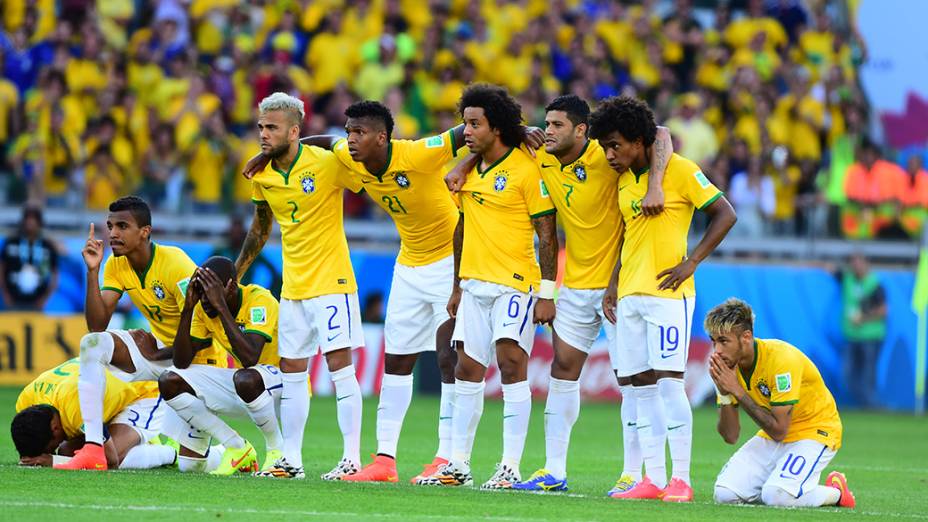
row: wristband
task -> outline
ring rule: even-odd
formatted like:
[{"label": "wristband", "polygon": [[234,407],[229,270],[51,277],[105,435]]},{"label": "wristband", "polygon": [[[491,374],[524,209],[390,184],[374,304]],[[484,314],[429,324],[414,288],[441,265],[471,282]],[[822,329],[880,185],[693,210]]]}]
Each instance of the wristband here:
[{"label": "wristband", "polygon": [[734,397],[729,394],[721,394],[717,393],[717,401],[719,405],[730,405],[734,403]]},{"label": "wristband", "polygon": [[539,299],[554,299],[556,284],[554,281],[542,279],[541,281],[539,289],[536,295]]}]

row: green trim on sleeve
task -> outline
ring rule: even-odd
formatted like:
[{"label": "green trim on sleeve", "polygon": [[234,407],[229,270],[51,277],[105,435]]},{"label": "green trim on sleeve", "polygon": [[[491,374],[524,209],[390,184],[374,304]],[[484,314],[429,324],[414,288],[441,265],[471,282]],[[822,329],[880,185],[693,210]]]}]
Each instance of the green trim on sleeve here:
[{"label": "green trim on sleeve", "polygon": [[122,295],[124,291],[121,289],[113,287],[105,286],[104,286],[100,288],[101,291],[106,290],[108,290],[116,292]]},{"label": "green trim on sleeve", "polygon": [[457,151],[458,149],[454,135],[455,135],[454,130],[457,127],[450,129],[448,132],[450,136],[450,144],[452,151],[452,157],[456,158],[457,156]]},{"label": "green trim on sleeve", "polygon": [[266,204],[266,200],[260,200],[253,198],[251,198],[251,201],[255,204],[262,204],[262,203]]},{"label": "green trim on sleeve", "polygon": [[770,402],[771,407],[772,406],[784,406],[797,404],[800,401],[797,399],[795,400],[786,401],[778,402]]},{"label": "green trim on sleeve", "polygon": [[699,208],[700,211],[704,210],[718,199],[724,195],[724,192],[720,191],[700,207]]},{"label": "green trim on sleeve", "polygon": [[556,209],[552,207],[552,209],[533,214],[530,215],[531,218],[535,218],[556,213]]},{"label": "green trim on sleeve", "polygon": [[242,332],[246,334],[250,333],[255,334],[256,334],[262,337],[268,342],[272,342],[273,338],[269,335],[267,333],[256,330],[250,329],[246,329]]},{"label": "green trim on sleeve", "polygon": [[190,335],[190,339],[201,343],[207,343],[211,344],[212,343],[212,339],[210,338],[206,339],[195,337],[197,336]]}]

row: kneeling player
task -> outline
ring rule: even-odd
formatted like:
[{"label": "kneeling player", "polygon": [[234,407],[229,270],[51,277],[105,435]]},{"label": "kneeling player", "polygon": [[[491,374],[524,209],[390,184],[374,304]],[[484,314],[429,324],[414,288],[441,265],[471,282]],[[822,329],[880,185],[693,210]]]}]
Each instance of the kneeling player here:
[{"label": "kneeling player", "polygon": [[[212,257],[201,266],[188,287],[177,334],[174,341],[174,368],[160,375],[159,386],[163,397],[184,421],[217,439],[226,448],[220,464],[211,474],[226,475],[257,468],[255,448],[215,414],[250,417],[265,435],[267,452],[263,470],[268,470],[281,455],[282,437],[276,415],[282,387],[276,343],[278,304],[269,291],[257,285],[240,286],[237,281],[233,261],[223,257]],[[220,347],[234,356],[243,368],[219,368],[191,363],[195,352],[211,346]],[[203,455],[209,450],[209,438],[178,441],[194,452]]]},{"label": "kneeling player", "polygon": [[817,484],[820,476],[841,445],[842,426],[834,400],[813,363],[797,348],[783,341],[772,339],[756,339],[753,334],[754,316],[749,304],[733,298],[709,311],[704,324],[713,344],[713,353],[710,358],[710,374],[719,391],[720,412],[718,430],[726,442],[732,444],[738,440],[740,430],[738,410],[739,405],[762,429],[735,453],[722,470],[715,483],[714,499],[719,503],[761,503],[772,506],[795,507],[837,506],[854,508],[855,500],[842,473],[833,470],[828,476],[824,487]]},{"label": "kneeling player", "polygon": [[[11,423],[11,433],[14,444],[20,456],[20,465],[52,466],[53,454],[70,456],[84,444],[83,423],[78,398],[78,380],[79,364],[77,359],[73,359],[43,373],[23,389],[16,402],[17,414]],[[106,458],[97,468],[145,469],[172,464],[177,456],[174,449],[167,446],[145,444],[160,431],[165,410],[153,383],[126,383],[107,373],[105,377],[107,382],[103,403],[103,420],[109,435],[103,446]]]}]

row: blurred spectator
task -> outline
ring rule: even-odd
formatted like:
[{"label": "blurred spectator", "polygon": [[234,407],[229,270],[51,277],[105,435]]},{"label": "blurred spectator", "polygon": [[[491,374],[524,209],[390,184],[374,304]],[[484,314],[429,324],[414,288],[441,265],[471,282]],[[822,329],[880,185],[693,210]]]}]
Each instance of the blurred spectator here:
[{"label": "blurred spectator", "polygon": [[882,230],[891,224],[896,213],[896,206],[906,182],[906,174],[899,166],[883,159],[877,146],[869,140],[864,140],[857,154],[857,160],[847,171],[845,185],[847,201],[842,212],[842,229],[846,237],[858,239],[872,239]]},{"label": "blurred spectator", "polygon": [[144,198],[157,209],[165,209],[176,212],[180,209],[180,200],[184,182],[184,172],[180,164],[180,154],[175,145],[173,129],[166,125],[161,125],[154,131],[152,147],[146,155],[143,165],[143,178],[140,190]]},{"label": "blurred spectator", "polygon": [[876,368],[879,356],[886,333],[887,306],[885,292],[877,276],[870,271],[869,263],[863,255],[858,253],[850,257],[849,264],[841,273],[843,308],[843,319],[842,328],[847,344],[844,362],[846,382],[850,384],[851,392],[860,407],[872,407],[878,403],[876,391]]},{"label": "blurred spectator", "polygon": [[125,180],[123,171],[115,161],[107,146],[100,146],[95,151],[85,168],[86,208],[93,210],[106,210],[111,202],[118,198],[122,192],[123,184]]},{"label": "blurred spectator", "polygon": [[379,43],[379,52],[375,59],[362,66],[354,84],[354,89],[362,99],[382,100],[390,89],[401,84],[404,77],[404,69],[397,57],[396,42],[394,37],[390,35],[383,35]]},{"label": "blurred spectator", "polygon": [[733,175],[728,190],[728,197],[738,216],[738,221],[732,231],[735,236],[756,238],[762,236],[765,231],[765,223],[769,222],[773,217],[776,205],[776,198],[774,182],[763,172],[760,158],[752,156],[747,170],[738,172]]},{"label": "blurred spectator", "polygon": [[681,96],[678,115],[668,120],[666,124],[675,138],[679,141],[679,154],[690,159],[705,168],[710,164],[718,152],[719,148],[714,129],[702,118],[702,101],[697,93],[688,93]]},{"label": "blurred spectator", "polygon": [[208,213],[217,212],[221,206],[223,183],[226,178],[226,171],[232,165],[237,165],[239,159],[236,152],[230,148],[227,140],[225,127],[220,113],[216,110],[206,121],[199,134],[195,137],[188,153],[187,170],[187,181],[192,187],[193,211],[197,213]]},{"label": "blurred spectator", "polygon": [[901,206],[899,220],[900,225],[911,238],[919,238],[928,213],[928,173],[924,169],[922,156],[918,155],[911,155],[907,161],[906,175],[900,198]]},{"label": "blurred spectator", "polygon": [[17,234],[7,237],[4,243],[0,263],[0,287],[5,305],[8,309],[19,310],[41,311],[49,298],[54,292],[58,283],[58,248],[52,241],[44,237],[42,229],[43,223],[42,212],[38,207],[27,206],[23,209],[20,228]]},{"label": "blurred spectator", "polygon": [[384,297],[382,293],[378,291],[374,291],[366,295],[362,309],[362,322],[366,324],[382,324],[384,321]]}]

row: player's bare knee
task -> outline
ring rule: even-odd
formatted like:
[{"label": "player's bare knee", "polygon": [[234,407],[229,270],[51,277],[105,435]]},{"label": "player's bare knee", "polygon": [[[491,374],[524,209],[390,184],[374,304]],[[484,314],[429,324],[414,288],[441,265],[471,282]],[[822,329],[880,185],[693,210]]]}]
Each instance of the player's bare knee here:
[{"label": "player's bare knee", "polygon": [[246,403],[250,403],[259,397],[265,390],[265,384],[260,373],[256,370],[250,369],[241,369],[236,371],[233,376],[233,381],[237,395]]},{"label": "player's bare knee", "polygon": [[583,363],[569,357],[559,356],[556,353],[554,360],[552,361],[551,376],[556,379],[572,381],[578,380],[583,367]]},{"label": "player's bare knee", "polygon": [[453,382],[456,364],[458,359],[456,350],[450,343],[446,346],[437,348],[437,361],[439,369],[443,382]]},{"label": "player's bare knee", "polygon": [[170,400],[183,393],[189,393],[195,396],[195,393],[186,381],[177,373],[170,371],[166,371],[159,376],[158,382],[159,390],[162,397],[166,400]]},{"label": "player's bare knee", "polygon": [[353,363],[352,358],[352,352],[350,348],[342,348],[329,352],[325,354],[328,369],[330,373],[337,371],[349,366]]},{"label": "player's bare knee", "polygon": [[385,373],[393,375],[408,375],[412,374],[414,368],[419,354],[396,355],[392,354],[387,354],[385,357]]},{"label": "player's bare knee", "polygon": [[788,492],[778,486],[765,484],[761,491],[761,500],[764,505],[782,507],[790,507],[795,505],[797,498]]},{"label": "player's bare knee", "polygon": [[723,485],[716,484],[714,488],[713,498],[716,503],[723,504],[739,504],[743,503],[742,499],[733,491]]},{"label": "player's bare knee", "polygon": [[500,354],[498,357],[498,365],[500,373],[501,382],[504,384],[510,384],[523,381],[527,379],[527,368],[522,358],[511,356],[507,354]]},{"label": "player's bare knee", "polygon": [[654,370],[647,370],[647,371],[639,373],[630,377],[631,383],[634,386],[647,386],[656,384],[657,380]]},{"label": "player's bare knee", "polygon": [[619,386],[625,386],[632,385],[632,381],[631,377],[627,376],[618,376],[618,374],[616,371],[616,376],[617,382]]}]

